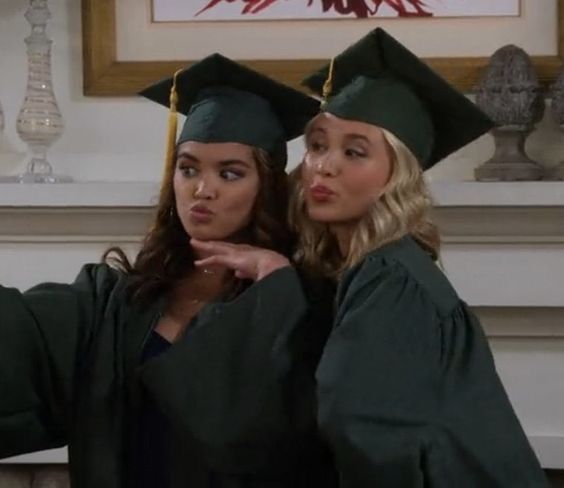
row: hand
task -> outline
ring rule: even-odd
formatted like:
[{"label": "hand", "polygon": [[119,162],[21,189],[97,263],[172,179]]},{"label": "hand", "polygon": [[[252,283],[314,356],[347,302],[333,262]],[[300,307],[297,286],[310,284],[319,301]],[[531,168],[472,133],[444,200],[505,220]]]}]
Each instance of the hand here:
[{"label": "hand", "polygon": [[282,255],[273,251],[244,244],[235,244],[217,241],[200,241],[195,239],[191,239],[191,246],[209,256],[194,262],[197,267],[204,267],[212,265],[217,265],[224,266],[233,270],[237,278],[246,279],[250,279],[254,281],[258,281],[273,272],[284,267],[290,266],[289,260]]}]

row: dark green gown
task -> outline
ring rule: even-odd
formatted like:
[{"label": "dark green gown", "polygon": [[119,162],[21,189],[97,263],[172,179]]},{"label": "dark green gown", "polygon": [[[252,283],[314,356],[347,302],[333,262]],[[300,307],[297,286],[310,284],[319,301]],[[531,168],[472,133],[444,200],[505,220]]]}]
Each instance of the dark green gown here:
[{"label": "dark green gown", "polygon": [[[121,488],[132,485],[138,412],[144,393],[151,394],[171,424],[171,460],[166,472],[172,488],[307,488],[320,482],[326,487],[335,482],[328,452],[319,444],[315,426],[313,373],[316,359],[305,369],[303,360],[296,367],[285,352],[288,344],[299,344],[291,336],[298,323],[312,320],[297,273],[291,268],[280,270],[247,289],[232,302],[210,304],[193,320],[184,337],[162,354],[142,364],[140,360],[144,344],[162,309],[162,300],[144,309],[129,304],[124,295],[125,276],[104,265],[87,265],[72,285],[42,284],[26,292],[0,287],[0,458],[68,444],[72,486],[80,488]],[[331,322],[326,317],[312,335],[306,334],[300,345],[302,357],[319,356]],[[303,392],[297,399],[294,391]],[[326,334],[318,334],[325,326]]]},{"label": "dark green gown", "polygon": [[135,465],[129,457],[135,440],[135,421],[143,388],[152,395],[174,430],[169,476],[172,487],[211,488],[355,488],[546,487],[547,483],[496,374],[488,343],[479,325],[436,266],[409,236],[374,252],[344,276],[338,287],[336,314],[329,340],[331,294],[305,292],[295,271],[289,268],[276,272],[248,289],[232,302],[211,304],[198,315],[182,339],[161,355],[140,365],[141,350],[163,304],[140,310],[124,301],[124,277],[104,266],[87,266],[73,285],[42,285],[23,294],[0,287],[0,457],[68,444],[73,487],[127,487]]},{"label": "dark green gown", "polygon": [[319,406],[318,419],[321,432],[334,453],[341,488],[393,487],[420,488],[532,488],[549,486],[515,414],[496,372],[487,340],[478,322],[438,268],[410,236],[370,253],[359,265],[343,275],[337,294],[337,316],[316,374]]}]

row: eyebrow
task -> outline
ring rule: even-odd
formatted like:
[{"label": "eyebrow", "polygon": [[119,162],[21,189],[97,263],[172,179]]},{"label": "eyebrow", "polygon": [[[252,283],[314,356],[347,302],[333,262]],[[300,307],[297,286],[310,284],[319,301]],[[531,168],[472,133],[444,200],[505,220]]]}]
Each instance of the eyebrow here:
[{"label": "eyebrow", "polygon": [[188,159],[194,162],[200,163],[198,162],[200,162],[198,158],[194,155],[189,152],[184,150],[184,151],[179,152],[177,155],[177,160],[184,159]]},{"label": "eyebrow", "polygon": [[326,133],[327,131],[325,128],[321,127],[313,127],[307,131],[306,135],[309,135],[315,132],[321,132]]},{"label": "eyebrow", "polygon": [[372,144],[372,141],[367,137],[363,135],[355,133],[351,133],[349,134],[345,134],[345,138],[350,139],[359,139],[367,143],[368,144]]},{"label": "eyebrow", "polygon": [[[355,133],[349,133],[344,135],[344,138],[349,139],[358,139],[363,141],[370,145],[372,142],[368,137],[361,134]],[[309,132],[305,135],[308,136],[315,132],[321,132],[325,134],[328,132],[325,128],[321,127],[315,127],[308,131]]]},{"label": "eyebrow", "polygon": [[219,161],[219,165],[222,166],[237,165],[241,165],[246,167],[250,167],[249,163],[243,160],[237,159],[229,159],[225,160]]},{"label": "eyebrow", "polygon": [[[240,165],[244,166],[248,168],[251,167],[249,163],[243,160],[237,159],[228,159],[224,160],[221,160],[216,163],[222,167],[233,165]],[[200,164],[201,162],[196,156],[189,152],[184,150],[180,152],[177,156],[177,160],[186,159],[196,163]]]}]

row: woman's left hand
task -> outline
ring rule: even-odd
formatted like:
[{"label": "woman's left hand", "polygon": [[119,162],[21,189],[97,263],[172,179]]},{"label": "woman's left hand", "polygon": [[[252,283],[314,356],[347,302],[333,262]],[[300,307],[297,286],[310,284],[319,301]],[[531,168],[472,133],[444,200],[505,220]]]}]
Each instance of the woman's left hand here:
[{"label": "woman's left hand", "polygon": [[217,265],[224,266],[233,270],[237,278],[246,279],[250,279],[254,281],[258,281],[273,272],[284,267],[290,266],[289,260],[284,256],[274,251],[269,250],[245,244],[235,244],[217,241],[200,241],[195,239],[191,239],[191,246],[209,256],[195,261],[196,267],[203,267]]}]

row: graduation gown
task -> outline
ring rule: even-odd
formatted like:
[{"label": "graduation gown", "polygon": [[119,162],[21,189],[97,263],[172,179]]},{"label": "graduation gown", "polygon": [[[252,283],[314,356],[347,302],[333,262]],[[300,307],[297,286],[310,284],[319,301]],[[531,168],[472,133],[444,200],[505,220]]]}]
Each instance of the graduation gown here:
[{"label": "graduation gown", "polygon": [[[163,299],[143,309],[128,302],[124,293],[125,276],[105,265],[86,265],[73,284],[42,284],[24,293],[0,286],[0,458],[40,450],[68,445],[72,486],[82,488],[121,488],[131,485],[138,417],[142,395],[150,394],[171,425],[171,458],[167,471],[171,487],[212,488],[281,488],[308,487],[327,476],[327,453],[318,445],[313,412],[313,370],[309,375],[277,353],[280,344],[288,345],[291,332],[309,313],[298,275],[291,267],[274,272],[230,302],[209,304],[194,318],[184,337],[159,356],[141,364],[142,349],[163,308]],[[299,384],[304,393],[298,402],[289,391]]]},{"label": "graduation gown", "polygon": [[453,488],[532,488],[549,486],[515,414],[496,372],[487,340],[477,320],[457,295],[441,271],[410,236],[370,253],[358,266],[345,273],[339,285],[335,323],[317,371],[318,415],[319,427],[334,453],[341,488]]}]

